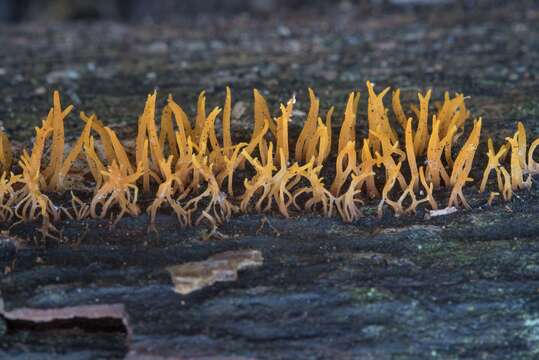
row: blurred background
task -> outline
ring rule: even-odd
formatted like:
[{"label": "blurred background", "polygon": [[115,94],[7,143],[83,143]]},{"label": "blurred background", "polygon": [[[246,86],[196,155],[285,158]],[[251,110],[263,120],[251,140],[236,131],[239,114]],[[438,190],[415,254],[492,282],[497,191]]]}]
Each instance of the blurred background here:
[{"label": "blurred background", "polygon": [[[105,121],[130,131],[142,108],[146,93],[158,89],[160,106],[170,93],[192,115],[195,111],[196,99],[202,89],[208,97],[208,107],[222,105],[225,87],[229,85],[238,104],[236,125],[247,130],[250,125],[252,89],[256,88],[263,92],[273,109],[297,94],[297,111],[307,111],[307,87],[314,88],[322,100],[322,109],[336,104],[336,118],[340,118],[349,91],[356,89],[365,92],[365,80],[375,81],[379,90],[385,86],[401,87],[404,102],[416,101],[418,90],[433,88],[433,99],[443,99],[443,90],[467,94],[474,114],[488,117],[484,132],[503,130],[502,138],[512,133],[515,119],[531,122],[539,116],[539,1],[529,0],[180,0],[0,0],[0,128],[5,128],[13,141],[28,141],[50,105],[52,90],[60,90],[64,103],[74,104],[79,112],[97,113]],[[365,117],[367,97],[361,96],[360,116]],[[83,124],[74,117],[66,126],[80,128]],[[365,124],[361,122],[359,131],[367,134]],[[290,127],[300,129],[299,120]]]},{"label": "blurred background", "polygon": [[179,1],[169,0],[21,0],[0,0],[0,21],[7,22],[15,22],[35,20],[51,20],[56,21],[86,19],[93,20],[111,20],[131,22],[141,22],[173,21],[186,16],[214,14],[248,14],[256,16],[265,16],[285,10],[306,8],[313,11],[324,12],[329,11],[335,7],[352,6],[363,12],[374,12],[382,10],[400,10],[413,7],[423,7],[431,5],[456,5],[466,9],[472,9],[484,5],[489,6],[506,3],[508,1],[476,0],[358,0],[354,1],[338,0],[205,0],[183,0]]}]

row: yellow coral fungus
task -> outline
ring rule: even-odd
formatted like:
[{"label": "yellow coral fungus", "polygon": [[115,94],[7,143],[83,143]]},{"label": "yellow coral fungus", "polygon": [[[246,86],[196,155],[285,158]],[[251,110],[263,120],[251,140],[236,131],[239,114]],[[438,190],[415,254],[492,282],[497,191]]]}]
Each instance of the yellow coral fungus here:
[{"label": "yellow coral fungus", "polygon": [[[530,166],[534,167],[533,160],[533,152],[537,146],[534,141],[528,152],[527,147],[527,137],[525,127],[520,121],[517,126],[517,130],[513,136],[506,138],[508,148],[511,150],[510,163],[510,168],[511,186],[512,190],[529,189],[532,185],[532,171],[530,171]],[[527,179],[524,181],[524,174],[529,174]],[[532,154],[530,158],[529,152]],[[503,191],[500,186],[500,191]]]},{"label": "yellow coral fungus", "polygon": [[405,146],[407,161],[410,171],[410,183],[414,191],[417,191],[419,182],[418,170],[417,165],[415,152],[415,148],[413,136],[412,124],[412,120],[413,119],[409,118],[406,123],[405,128]]},{"label": "yellow coral fungus", "polygon": [[99,157],[96,151],[95,146],[95,142],[93,137],[88,137],[84,143],[84,151],[89,169],[96,183],[96,189],[100,188],[103,181],[103,173],[105,170],[105,166]]},{"label": "yellow coral fungus", "polygon": [[40,168],[42,156],[44,151],[45,141],[48,135],[52,130],[51,123],[44,121],[42,128],[36,128],[36,136],[31,155],[24,152],[19,162],[22,172],[20,179],[17,181],[24,186],[20,191],[20,195],[14,207],[14,212],[17,217],[23,221],[34,221],[41,217],[42,221],[42,230],[44,234],[48,234],[51,230],[55,230],[52,221],[56,220],[59,216],[59,210],[48,197],[41,192],[41,183],[42,176]]},{"label": "yellow coral fungus", "polygon": [[494,170],[496,173],[498,187],[501,192],[503,188],[502,177],[500,167],[500,160],[505,154],[508,150],[507,146],[503,145],[497,152],[495,152],[493,142],[491,138],[488,139],[488,150],[487,154],[488,158],[488,162],[483,174],[483,177],[481,182],[479,191],[484,193],[490,173]]},{"label": "yellow coral fungus", "polygon": [[355,171],[357,166],[356,161],[357,157],[355,147],[355,141],[349,141],[343,149],[339,153],[337,157],[336,164],[336,174],[333,182],[330,188],[330,192],[336,197],[340,195],[341,189],[351,174]]},{"label": "yellow coral fungus", "polygon": [[307,148],[306,157],[312,160],[314,160],[317,165],[322,165],[329,154],[329,152],[331,145],[330,135],[328,127],[324,124],[319,117],[318,126],[314,135],[310,137],[310,138],[307,144]]},{"label": "yellow coral fungus", "polygon": [[247,212],[249,203],[257,192],[261,191],[262,193],[259,198],[255,207],[258,212],[262,211],[262,203],[269,194],[271,189],[271,181],[275,168],[273,164],[273,144],[270,142],[266,155],[268,160],[263,166],[258,159],[254,159],[244,150],[242,153],[243,155],[251,165],[255,169],[256,173],[254,177],[250,179],[244,179],[245,192],[241,197],[241,202],[240,207],[243,212]]},{"label": "yellow coral fungus", "polygon": [[194,127],[193,126],[192,136],[194,141],[198,141],[205,123],[206,123],[206,102],[205,91],[202,91],[199,95],[197,105],[197,110]]},{"label": "yellow coral fungus", "polygon": [[517,126],[517,133],[516,135],[518,143],[518,156],[520,165],[523,170],[527,170],[527,166],[526,161],[527,137],[526,130],[523,123],[518,121]]},{"label": "yellow coral fungus", "polygon": [[[94,115],[88,116],[83,112],[81,112],[80,116],[83,121],[87,123],[91,118],[92,122],[92,129],[98,133],[99,137],[106,160],[106,164],[112,164],[113,161],[116,160],[116,156],[109,133],[106,128],[100,120]],[[89,144],[89,140],[88,138],[84,145],[85,150]],[[92,141],[95,149],[95,141]]]},{"label": "yellow coral fungus", "polygon": [[512,183],[511,179],[511,175],[509,173],[505,168],[506,167],[501,167],[501,171],[503,178],[503,184],[502,195],[505,201],[509,201],[512,199],[513,191],[511,183]]},{"label": "yellow coral fungus", "polygon": [[71,211],[63,207],[61,209],[68,218],[72,220],[82,220],[90,216],[90,206],[79,198],[71,191]]},{"label": "yellow coral fungus", "polygon": [[172,209],[181,225],[190,225],[190,214],[180,203],[177,199],[173,198],[177,189],[183,189],[184,187],[182,182],[175,172],[174,174],[172,168],[173,156],[171,155],[166,160],[162,159],[159,164],[161,173],[163,174],[164,178],[163,182],[160,183],[154,199],[151,205],[147,207],[147,211],[150,217],[150,227],[153,228],[155,224],[155,221],[157,210],[166,202]]},{"label": "yellow coral fungus", "polygon": [[400,97],[400,89],[396,89],[393,93],[392,100],[392,108],[399,123],[402,128],[405,128],[407,125],[407,118],[402,107]]},{"label": "yellow coral fungus", "polygon": [[345,110],[344,117],[339,135],[338,146],[338,151],[339,153],[346,147],[349,142],[355,142],[355,137],[356,117],[360,96],[359,92],[355,93],[353,92],[349,95]]},{"label": "yellow coral fungus", "polygon": [[[395,179],[398,180],[402,190],[406,188],[406,182],[403,176],[400,171],[400,167],[395,161],[394,156],[399,156],[398,162],[401,163],[405,158],[405,154],[399,147],[399,142],[392,143],[390,137],[385,134],[380,134],[371,130],[370,132],[378,141],[382,148],[382,155],[377,151],[375,152],[377,164],[384,166],[386,174],[386,179],[388,179],[392,176],[395,176]],[[395,169],[399,166],[399,170]]]},{"label": "yellow coral fungus", "polygon": [[522,189],[526,187],[523,177],[525,168],[523,168],[522,159],[520,147],[521,143],[521,136],[519,136],[519,131],[517,131],[513,137],[508,137],[506,139],[510,145],[511,151],[510,165],[511,173],[511,186],[513,190],[517,190]]},{"label": "yellow coral fungus", "polygon": [[48,167],[43,172],[43,176],[46,180],[47,188],[52,191],[56,191],[60,190],[60,176],[62,176],[61,169],[63,166],[64,150],[64,120],[71,111],[73,107],[72,104],[62,111],[59,92],[55,91],[53,95],[53,107],[50,111],[48,116],[45,121],[52,130],[52,140],[50,162]]},{"label": "yellow coral fungus", "polygon": [[295,103],[295,98],[293,98],[288,101],[286,106],[282,104],[280,106],[281,112],[281,116],[275,119],[276,123],[276,156],[275,160],[281,162],[281,166],[288,164],[289,158],[289,144],[288,127],[290,119],[292,115],[293,107]]},{"label": "yellow coral fungus", "polygon": [[115,160],[111,165],[109,165],[107,170],[103,172],[104,182],[102,186],[96,193],[91,202],[90,210],[90,214],[94,217],[104,218],[112,206],[117,205],[120,207],[120,212],[117,214],[113,224],[116,224],[122,217],[126,213],[130,215],[135,216],[139,214],[140,210],[137,204],[138,196],[138,188],[135,184],[137,180],[142,174],[141,169],[137,169],[137,171],[129,175],[124,164],[119,165]]},{"label": "yellow coral fungus", "polygon": [[[352,92],[348,97],[336,144],[332,147],[332,106],[322,119],[319,98],[308,88],[310,107],[294,146],[290,149],[289,123],[292,119],[295,97],[280,107],[280,114],[273,119],[268,104],[260,92],[254,90],[253,118],[254,126],[250,137],[237,142],[233,138],[232,93],[227,86],[223,108],[215,107],[207,114],[205,92],[199,94],[193,125],[180,105],[169,96],[157,123],[156,118],[157,92],[149,95],[139,118],[134,146],[119,130],[108,127],[94,115],[79,114],[85,126],[78,138],[69,144],[65,141],[64,122],[72,107],[62,109],[59,94],[54,92],[52,107],[36,133],[31,153],[24,151],[18,157],[18,165],[12,166],[14,156],[7,135],[0,131],[0,220],[9,223],[15,218],[24,221],[41,220],[44,234],[55,230],[53,222],[64,216],[78,221],[87,217],[102,218],[115,211],[113,225],[125,214],[139,215],[141,206],[146,208],[151,229],[155,229],[156,215],[165,207],[171,208],[181,225],[208,222],[213,230],[239,210],[247,213],[252,207],[259,212],[277,211],[287,218],[294,209],[331,216],[337,212],[344,221],[354,221],[362,216],[362,203],[378,198],[378,215],[382,216],[386,205],[397,215],[414,213],[425,203],[433,210],[439,208],[434,193],[438,187],[450,187],[448,207],[470,206],[464,196],[465,185],[473,180],[470,175],[479,143],[482,121],[478,118],[470,132],[465,124],[470,114],[462,94],[450,95],[445,92],[443,101],[436,105],[437,111],[429,115],[431,92],[418,93],[419,105],[403,108],[400,89],[393,91],[391,114],[383,103],[389,87],[376,94],[372,83],[367,82],[367,110],[368,136],[359,139],[356,130],[360,92]],[[511,200],[514,191],[532,187],[532,176],[539,173],[539,163],[533,159],[539,138],[529,144],[524,123],[518,123],[517,130],[496,153],[492,139],[488,140],[487,163],[478,187],[481,192],[488,190],[491,171],[496,173],[497,191],[490,192],[489,204],[498,191],[505,202]],[[56,207],[48,194],[68,190],[75,178],[83,183],[77,191],[87,189]],[[453,149],[465,133],[468,137],[454,159]],[[138,189],[147,193],[139,202]],[[86,185],[93,181],[93,195]],[[77,160],[85,156],[87,167]],[[401,126],[397,131],[392,124]]]},{"label": "yellow coral fungus", "polygon": [[417,128],[414,139],[415,150],[416,156],[423,155],[427,148],[429,139],[428,132],[428,111],[429,103],[432,93],[429,89],[425,95],[423,95],[420,93],[417,94],[420,102],[419,109],[417,114],[418,122]]},{"label": "yellow coral fungus", "polygon": [[439,129],[440,121],[435,115],[433,118],[433,129],[428,143],[427,154],[427,158],[426,177],[433,183],[435,190],[441,186],[441,180],[443,180],[445,185],[449,185],[449,176],[446,171],[441,158],[444,148],[447,142],[446,139],[440,140],[439,135]]},{"label": "yellow coral fungus", "polygon": [[0,174],[5,173],[10,171],[13,159],[11,144],[7,136],[4,132],[0,130]]},{"label": "yellow coral fungus", "polygon": [[[157,131],[155,125],[155,111],[156,92],[148,96],[143,112],[138,121],[138,128],[136,140],[136,163],[141,165],[143,184],[143,191],[147,193],[150,189],[150,178],[154,178],[159,183],[161,180],[154,169],[153,163],[158,167],[157,171],[159,171],[159,165],[164,159],[161,143],[157,135]],[[163,115],[165,118],[164,123],[168,117],[168,112],[164,111]],[[116,159],[121,163],[127,163],[126,159]],[[130,169],[129,173],[133,173]],[[118,143],[113,142],[113,145]],[[150,160],[148,156],[152,159]]]},{"label": "yellow coral fungus", "polygon": [[226,90],[226,95],[224,107],[223,112],[222,124],[223,132],[223,141],[224,155],[230,158],[233,152],[233,147],[231,133],[231,103],[232,101],[230,88],[227,85]]},{"label": "yellow coral fungus", "polygon": [[116,159],[122,166],[123,164],[122,171],[126,174],[130,174],[134,173],[134,167],[133,167],[125,149],[125,148],[118,138],[115,132],[110,128],[106,127],[105,129],[108,134],[110,139],[115,153]]},{"label": "yellow coral fungus", "polygon": [[[258,139],[256,146],[258,146],[260,157],[263,164],[267,164],[268,145],[266,140],[264,137],[265,133],[270,129],[272,133],[276,134],[275,125],[272,121],[268,106],[266,101],[259,91],[255,89],[253,92],[254,100],[254,128],[251,139]],[[240,162],[242,168],[246,158],[242,158]],[[249,154],[252,152],[245,152]]]},{"label": "yellow coral fungus", "polygon": [[256,170],[257,174],[250,180],[245,179],[244,185],[246,190],[241,199],[241,210],[245,212],[250,201],[256,193],[261,191],[261,194],[256,202],[255,209],[259,212],[266,212],[271,210],[274,201],[282,215],[289,217],[288,208],[293,203],[294,198],[290,190],[290,182],[299,172],[298,166],[288,167],[283,149],[279,151],[280,159],[279,161],[280,165],[279,171],[273,174],[275,167],[272,158],[272,144],[270,142],[267,155],[268,163],[262,166],[257,159],[254,159],[244,151],[244,155]]},{"label": "yellow coral fungus", "polygon": [[[161,114],[160,128],[159,133],[159,146],[163,153],[163,154],[168,150],[173,157],[176,161],[179,157],[178,148],[175,135],[173,122],[172,119],[173,115],[172,110],[170,104],[167,103],[164,107]],[[169,103],[173,96],[169,95],[168,99]]]},{"label": "yellow coral fungus", "polygon": [[539,174],[539,163],[535,161],[534,160],[533,156],[537,147],[539,146],[539,138],[534,140],[530,146],[528,153],[528,156],[527,169],[530,176],[535,174]]},{"label": "yellow coral fungus", "polygon": [[[307,120],[297,141],[296,148],[296,161],[298,162],[315,160],[316,165],[322,165],[330,153],[332,141],[331,140],[331,120],[334,109],[332,106],[326,114],[326,122],[325,124],[319,116],[317,121],[310,118],[317,115],[318,111],[318,99],[314,98],[313,97]],[[312,90],[310,95],[314,97]]]},{"label": "yellow coral fungus", "polygon": [[193,164],[197,171],[200,172],[206,181],[207,185],[207,189],[202,193],[189,201],[186,206],[189,211],[195,211],[198,207],[199,202],[205,199],[210,198],[206,207],[202,210],[202,214],[196,219],[195,224],[198,224],[205,219],[208,219],[213,225],[217,224],[218,225],[229,219],[231,215],[239,210],[237,206],[233,205],[228,199],[226,194],[222,192],[213,174],[212,165],[207,163],[207,158],[205,158],[200,161],[193,155]]},{"label": "yellow coral fungus", "polygon": [[[374,90],[374,86],[371,82],[367,81],[367,86],[369,94],[368,103],[368,112],[369,136],[369,140],[375,152],[380,152],[381,142],[381,138],[387,138],[392,142],[397,142],[397,136],[395,131],[390,125],[386,109],[383,103],[383,98],[390,89],[389,87],[385,89],[377,95]],[[374,135],[378,133],[378,137]]]},{"label": "yellow coral fungus", "polygon": [[4,172],[0,177],[0,221],[5,222],[11,220],[14,214],[12,207],[14,202],[17,198],[17,193],[12,186],[19,181],[19,176],[10,173],[9,177],[7,172]]},{"label": "yellow coral fungus", "polygon": [[335,204],[338,211],[343,221],[347,222],[351,222],[356,220],[362,217],[363,215],[360,208],[359,209],[358,204],[363,204],[363,201],[358,197],[361,193],[361,184],[367,176],[371,176],[375,173],[368,173],[364,172],[359,175],[352,174],[352,178],[349,186],[346,192],[345,192],[335,200]]},{"label": "yellow coral fungus", "polygon": [[480,118],[475,121],[473,129],[463,147],[457,156],[454,164],[450,179],[452,187],[452,191],[449,198],[448,207],[456,207],[461,203],[467,208],[471,208],[466,200],[463,192],[463,188],[466,183],[474,180],[469,177],[475,153],[479,143],[481,129],[482,119]]},{"label": "yellow coral fungus", "polygon": [[401,214],[398,202],[393,201],[389,197],[389,193],[393,188],[397,179],[400,174],[400,169],[403,162],[399,162],[396,166],[391,168],[388,173],[385,184],[382,191],[382,197],[378,205],[378,216],[381,217],[383,216],[383,208],[384,204],[390,205],[397,212],[397,216]]},{"label": "yellow coral fungus", "polygon": [[92,119],[90,119],[85,126],[82,133],[68,154],[65,160],[61,162],[61,165],[55,177],[54,176],[49,184],[48,190],[60,190],[64,189],[65,179],[71,168],[76,159],[77,159],[83,148],[84,143],[88,138],[90,134],[92,123]]},{"label": "yellow coral fungus", "polygon": [[372,155],[370,148],[368,139],[364,139],[362,148],[361,153],[361,163],[358,168],[359,175],[366,175],[359,178],[361,179],[358,183],[359,190],[362,188],[362,184],[366,183],[366,192],[369,197],[372,198],[379,196],[379,193],[375,183],[375,177],[374,166],[377,165],[377,162]]},{"label": "yellow coral fungus", "polygon": [[298,169],[298,173],[303,177],[308,180],[308,186],[301,187],[294,192],[293,197],[293,202],[297,208],[301,208],[297,204],[297,198],[306,194],[310,194],[310,198],[304,201],[304,209],[309,212],[313,212],[318,207],[320,207],[324,216],[330,217],[332,215],[335,202],[335,198],[324,186],[324,179],[320,177],[321,165],[315,166],[312,159],[306,166]]},{"label": "yellow coral fungus", "polygon": [[432,183],[433,182],[428,183],[425,176],[424,168],[420,166],[419,171],[419,175],[420,181],[423,187],[426,192],[426,196],[425,198],[429,203],[432,209],[434,210],[438,209],[438,206],[436,201],[433,196],[433,191],[434,187]]},{"label": "yellow coral fungus", "polygon": [[310,101],[310,108],[304,125],[300,133],[296,142],[295,151],[295,158],[297,162],[307,161],[310,160],[310,156],[308,156],[307,151],[309,150],[306,144],[311,137],[315,136],[317,125],[318,116],[320,103],[313,90],[309,88],[308,90]]},{"label": "yellow coral fungus", "polygon": [[464,95],[458,93],[452,100],[450,97],[448,92],[445,92],[444,97],[444,101],[441,107],[438,112],[437,117],[440,121],[440,136],[444,137],[452,126],[459,128],[463,125],[469,114],[466,109],[464,99]]},{"label": "yellow coral fungus", "polygon": [[452,100],[455,104],[451,106],[444,112],[444,104],[440,110],[438,117],[441,122],[441,126],[440,133],[442,137],[446,138],[445,150],[444,152],[447,163],[451,166],[453,165],[453,160],[451,156],[453,142],[458,130],[462,129],[467,119],[469,118],[470,114],[466,108],[464,95],[458,93],[454,100]]},{"label": "yellow coral fungus", "polygon": [[[208,116],[203,125],[201,130],[200,135],[196,144],[192,143],[191,138],[188,138],[189,146],[195,148],[196,151],[195,154],[200,163],[206,157],[212,157],[210,151],[209,152],[210,146],[209,145],[211,134],[214,133],[214,122],[216,118],[221,111],[222,110],[216,107],[212,111]],[[192,172],[192,177],[191,181],[190,188],[198,192],[203,176],[199,167],[191,166]],[[214,148],[216,145],[214,143],[213,148],[218,152],[219,150]],[[192,159],[190,164],[193,165]]]},{"label": "yellow coral fungus", "polygon": [[274,200],[281,214],[288,218],[289,216],[288,209],[294,199],[289,188],[293,187],[290,183],[297,174],[299,170],[297,164],[289,168],[286,161],[285,155],[283,150],[279,148],[280,162],[280,168],[278,172],[274,174],[271,180],[271,186],[270,191],[267,197],[267,205],[265,211],[269,211],[272,203],[272,199]]},{"label": "yellow coral fungus", "polygon": [[217,174],[217,180],[220,187],[225,179],[227,179],[227,190],[230,196],[234,196],[233,183],[234,176],[234,172],[239,164],[241,160],[241,151],[245,148],[247,148],[249,144],[245,143],[240,143],[231,148],[232,152],[229,157],[228,155],[223,156],[223,161],[225,164],[224,169]]}]

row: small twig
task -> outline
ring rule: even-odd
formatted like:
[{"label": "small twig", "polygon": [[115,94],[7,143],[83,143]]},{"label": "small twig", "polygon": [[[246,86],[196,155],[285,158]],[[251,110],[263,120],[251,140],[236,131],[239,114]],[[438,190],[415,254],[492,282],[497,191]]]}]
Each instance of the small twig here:
[{"label": "small twig", "polygon": [[447,208],[436,210],[429,210],[425,217],[425,218],[429,219],[433,217],[450,215],[458,211],[456,207],[445,207]]}]

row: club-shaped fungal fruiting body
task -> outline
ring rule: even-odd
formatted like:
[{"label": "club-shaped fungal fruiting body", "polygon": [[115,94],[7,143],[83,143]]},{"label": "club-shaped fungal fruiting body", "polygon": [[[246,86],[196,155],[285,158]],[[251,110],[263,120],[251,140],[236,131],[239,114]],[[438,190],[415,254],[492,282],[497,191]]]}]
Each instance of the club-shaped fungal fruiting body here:
[{"label": "club-shaped fungal fruiting body", "polygon": [[[481,142],[482,118],[471,120],[463,94],[452,97],[446,92],[442,101],[434,108],[431,103],[432,92],[418,93],[418,104],[403,107],[399,88],[392,93],[391,113],[384,103],[389,87],[377,94],[373,83],[367,82],[367,117],[359,116],[360,92],[351,92],[342,111],[342,121],[336,125],[334,106],[323,113],[321,102],[312,89],[308,89],[310,104],[304,120],[297,117],[295,96],[280,107],[274,117],[266,100],[259,91],[254,90],[252,133],[247,139],[233,139],[232,97],[230,89],[226,89],[223,109],[216,107],[207,114],[205,92],[200,93],[193,120],[170,95],[164,105],[157,125],[157,93],[149,94],[138,123],[134,146],[126,146],[126,141],[94,115],[79,114],[84,127],[79,137],[71,144],[66,144],[64,125],[72,111],[72,107],[62,108],[58,91],[53,93],[53,105],[40,127],[36,128],[32,149],[15,155],[6,132],[0,131],[0,219],[8,224],[14,221],[41,221],[44,234],[57,230],[53,224],[63,216],[73,220],[112,217],[115,224],[125,215],[137,216],[145,208],[153,229],[158,211],[173,211],[182,227],[207,222],[216,227],[238,212],[277,212],[289,218],[292,212],[317,212],[325,217],[338,213],[345,222],[355,221],[363,215],[363,203],[378,198],[378,215],[382,217],[388,207],[397,216],[413,213],[421,206],[433,210],[445,203],[447,207],[471,207],[465,196],[465,188],[476,181],[471,178]],[[478,186],[480,193],[490,188],[489,205],[498,194],[506,201],[510,201],[514,192],[532,187],[532,176],[539,173],[539,164],[533,158],[539,139],[534,140],[528,148],[525,125],[519,122],[515,134],[496,147],[492,138],[487,141],[487,162]],[[71,191],[71,203],[54,204],[49,195]],[[76,181],[93,184],[93,191],[77,192]],[[435,192],[441,188],[448,188],[448,200],[435,199]],[[290,136],[290,126],[298,136]]]}]

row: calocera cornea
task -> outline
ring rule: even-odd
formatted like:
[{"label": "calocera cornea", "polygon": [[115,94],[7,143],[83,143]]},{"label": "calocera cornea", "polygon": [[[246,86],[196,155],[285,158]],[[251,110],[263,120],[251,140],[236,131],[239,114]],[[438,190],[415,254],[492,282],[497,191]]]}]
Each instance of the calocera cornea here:
[{"label": "calocera cornea", "polygon": [[[36,128],[32,149],[19,155],[17,161],[6,133],[0,130],[0,219],[5,222],[41,220],[43,233],[55,232],[54,223],[64,215],[71,219],[114,217],[114,224],[125,215],[136,216],[142,212],[139,191],[143,193],[151,228],[159,211],[173,211],[182,227],[207,221],[214,227],[224,222],[237,212],[278,212],[287,217],[294,211],[316,212],[326,217],[338,213],[345,222],[361,218],[363,202],[378,198],[378,213],[381,217],[388,206],[398,216],[416,212],[421,206],[435,210],[445,201],[435,198],[435,190],[444,187],[450,190],[447,207],[471,207],[465,196],[466,186],[473,182],[471,175],[481,138],[482,119],[476,119],[473,124],[462,93],[451,97],[447,91],[435,110],[431,109],[432,90],[417,94],[420,103],[403,106],[399,88],[392,93],[391,112],[383,103],[389,87],[376,94],[374,83],[367,82],[366,118],[359,117],[360,92],[350,92],[342,112],[340,128],[334,132],[336,109],[332,106],[324,113],[325,106],[312,89],[308,89],[309,108],[297,136],[291,136],[289,127],[298,124],[295,96],[282,105],[274,118],[263,95],[254,89],[252,136],[239,142],[233,135],[232,92],[227,86],[222,109],[217,106],[207,113],[205,92],[200,93],[193,118],[169,95],[159,114],[157,92],[149,94],[139,119],[133,147],[124,145],[118,134],[95,115],[79,114],[85,127],[72,145],[67,144],[64,125],[72,111],[72,106],[62,108],[58,91],[53,93],[53,105],[41,126]],[[481,193],[494,186],[488,204],[496,193],[509,202],[514,192],[532,187],[532,175],[539,173],[539,165],[533,158],[539,139],[534,140],[529,147],[524,123],[518,123],[516,132],[495,151],[493,139],[488,140],[487,163],[478,189]],[[95,186],[92,194],[75,194],[68,180],[76,175]],[[50,193],[71,191],[71,204],[57,206],[52,202]],[[493,184],[488,178],[493,170],[496,174]]]}]

